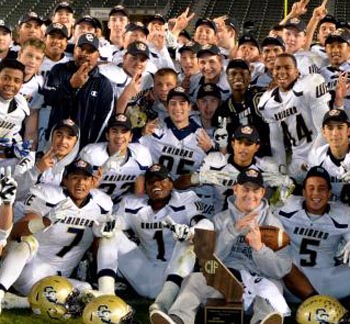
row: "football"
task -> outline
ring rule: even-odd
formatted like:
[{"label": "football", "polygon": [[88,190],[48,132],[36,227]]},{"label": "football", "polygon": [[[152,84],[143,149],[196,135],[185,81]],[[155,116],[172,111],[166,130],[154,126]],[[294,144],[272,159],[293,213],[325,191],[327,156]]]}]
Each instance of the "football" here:
[{"label": "football", "polygon": [[266,226],[260,226],[261,238],[262,242],[268,247],[272,249],[273,251],[277,251],[286,246],[290,243],[290,239],[288,234],[282,229],[278,227],[269,225],[264,225]]}]

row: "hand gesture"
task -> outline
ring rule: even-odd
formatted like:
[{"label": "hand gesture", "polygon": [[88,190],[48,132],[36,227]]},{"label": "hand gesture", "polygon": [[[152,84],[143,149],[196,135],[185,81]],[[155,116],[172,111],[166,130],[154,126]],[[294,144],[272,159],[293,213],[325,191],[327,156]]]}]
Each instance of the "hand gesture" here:
[{"label": "hand gesture", "polygon": [[248,233],[246,234],[245,239],[248,245],[257,251],[261,249],[263,246],[263,244],[261,240],[261,233],[259,227],[259,226],[256,222],[254,225],[249,227]]},{"label": "hand gesture", "polygon": [[142,74],[140,73],[136,73],[132,78],[126,87],[125,87],[123,92],[122,95],[127,97],[129,100],[134,97],[140,92],[141,88]]},{"label": "hand gesture", "polygon": [[223,187],[228,187],[227,183],[231,185],[228,186],[231,187],[233,182],[235,181],[239,173],[239,171],[235,172],[229,172],[214,170],[203,170],[201,169],[199,173],[199,183],[202,184],[208,184],[215,185]]},{"label": "hand gesture", "polygon": [[220,149],[225,148],[227,147],[228,143],[227,121],[227,119],[228,118],[219,116],[219,118],[218,116],[219,125],[215,132],[214,133],[214,139],[215,143],[217,143]]},{"label": "hand gesture", "polygon": [[300,0],[302,1],[295,2],[292,7],[290,14],[289,13],[290,18],[294,18],[299,17],[303,15],[307,12],[307,6],[310,1],[311,0]]},{"label": "hand gesture", "polygon": [[347,153],[344,159],[341,163],[341,165],[337,173],[337,178],[341,180],[346,183],[350,183],[350,153]]},{"label": "hand gesture", "polygon": [[199,147],[201,147],[204,152],[208,152],[213,147],[213,143],[211,139],[207,133],[204,129],[200,129],[200,130],[196,136],[196,137]]},{"label": "hand gesture", "polygon": [[175,239],[181,242],[186,241],[192,238],[192,234],[188,225],[175,223],[168,215],[163,222],[162,221],[163,226],[170,229],[173,233]]},{"label": "hand gesture", "polygon": [[35,152],[33,152],[33,153],[21,159],[20,160],[15,167],[14,174],[15,177],[23,174],[34,167],[35,163]]},{"label": "hand gesture", "polygon": [[336,258],[342,260],[342,261],[344,264],[348,264],[350,268],[350,257],[349,259],[350,253],[350,242],[346,242],[346,243],[340,250],[336,255]]},{"label": "hand gesture", "polygon": [[1,189],[0,196],[1,199],[4,204],[13,204],[15,200],[17,189],[17,183],[13,177],[11,175],[11,168],[9,165],[6,169],[2,168],[0,170],[1,177],[0,182]]},{"label": "hand gesture", "polygon": [[160,122],[159,118],[156,118],[156,119],[148,121],[147,122],[143,128],[142,131],[142,135],[144,136],[153,134],[159,126]]},{"label": "hand gesture", "polygon": [[116,230],[117,229],[116,224],[117,224],[116,219],[112,214],[108,214],[105,220],[101,222],[99,222],[95,221],[94,230],[95,235],[98,237],[111,238]]},{"label": "hand gesture", "polygon": [[187,7],[184,12],[179,15],[176,19],[174,27],[173,26],[173,31],[178,30],[176,31],[181,31],[187,27],[190,21],[195,15],[195,13],[191,13],[190,15],[190,9],[191,8]]},{"label": "hand gesture", "polygon": [[71,208],[72,204],[70,198],[66,198],[60,202],[53,208],[51,209],[47,215],[45,215],[46,218],[50,220],[51,225],[53,225],[59,222],[67,216],[67,213],[70,208]]},{"label": "hand gesture", "polygon": [[244,216],[240,219],[236,221],[235,227],[238,232],[241,232],[245,234],[252,228],[256,226],[257,222],[256,218],[257,216],[257,212],[253,211]]},{"label": "hand gesture", "polygon": [[326,7],[328,0],[324,0],[320,6],[315,8],[313,12],[313,18],[319,21],[320,20],[324,18],[327,15],[328,11],[326,8]]},{"label": "hand gesture", "polygon": [[84,62],[72,76],[70,80],[71,87],[75,89],[77,89],[82,88],[89,78],[89,74],[88,73],[90,72],[91,68],[88,62]]},{"label": "hand gesture", "polygon": [[345,70],[345,72],[340,73],[338,78],[335,90],[335,101],[334,103],[336,107],[340,107],[344,105],[344,99],[346,96],[350,88],[350,84],[348,78],[348,74]]},{"label": "hand gesture", "polygon": [[109,170],[113,170],[117,171],[119,169],[125,158],[125,155],[123,155],[118,151],[116,152],[108,158],[102,166],[102,173],[104,173],[108,171]]},{"label": "hand gesture", "polygon": [[28,156],[31,151],[31,149],[33,141],[31,140],[25,140],[22,142],[18,142],[14,141],[13,146],[14,155],[19,159]]},{"label": "hand gesture", "polygon": [[37,161],[35,165],[36,165],[37,169],[42,173],[46,170],[53,167],[55,164],[56,163],[55,154],[53,147],[51,147],[42,157],[42,158]]}]

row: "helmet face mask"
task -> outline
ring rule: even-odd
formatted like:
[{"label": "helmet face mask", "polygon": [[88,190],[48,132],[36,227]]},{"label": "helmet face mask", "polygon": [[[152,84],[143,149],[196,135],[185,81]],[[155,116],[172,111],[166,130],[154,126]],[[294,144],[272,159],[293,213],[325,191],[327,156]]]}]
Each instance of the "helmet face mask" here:
[{"label": "helmet face mask", "polygon": [[83,306],[78,301],[79,291],[73,288],[73,285],[66,278],[57,276],[49,276],[37,282],[32,288],[28,298],[32,309],[35,314],[45,316],[54,319],[65,319],[69,318],[73,315],[77,315],[81,314]]},{"label": "helmet face mask", "polygon": [[297,324],[343,324],[348,323],[349,316],[345,308],[341,304],[338,300],[332,297],[324,295],[317,295],[309,298],[304,301],[299,307],[297,311],[296,318]]},{"label": "helmet face mask", "polygon": [[83,324],[101,324],[105,323],[114,324],[131,324],[133,320],[134,314],[133,309],[120,298],[116,296],[108,295],[103,295],[92,300],[85,308],[83,312]]}]

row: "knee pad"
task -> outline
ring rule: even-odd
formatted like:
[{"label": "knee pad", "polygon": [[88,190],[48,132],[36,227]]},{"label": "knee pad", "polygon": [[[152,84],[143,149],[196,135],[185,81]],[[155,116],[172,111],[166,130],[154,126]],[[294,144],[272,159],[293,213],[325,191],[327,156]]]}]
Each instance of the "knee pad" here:
[{"label": "knee pad", "polygon": [[27,235],[29,236],[22,236],[21,239],[21,243],[23,243],[28,247],[29,247],[30,252],[30,256],[33,257],[37,252],[39,248],[39,243],[36,238],[32,235]]}]

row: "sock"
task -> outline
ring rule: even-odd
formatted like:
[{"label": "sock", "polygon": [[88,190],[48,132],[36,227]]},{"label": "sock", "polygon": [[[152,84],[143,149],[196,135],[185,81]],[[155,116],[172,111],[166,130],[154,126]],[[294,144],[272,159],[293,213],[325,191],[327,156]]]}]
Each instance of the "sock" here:
[{"label": "sock", "polygon": [[31,256],[31,252],[29,247],[26,243],[22,242],[16,247],[13,247],[8,253],[4,259],[1,266],[0,271],[0,284],[7,290],[14,284],[19,277],[24,267],[30,258]]},{"label": "sock", "polygon": [[155,304],[159,305],[161,310],[165,312],[167,312],[173,303],[177,296],[180,289],[180,288],[175,282],[171,281],[166,281],[163,286],[161,291],[158,295],[154,303]]}]

